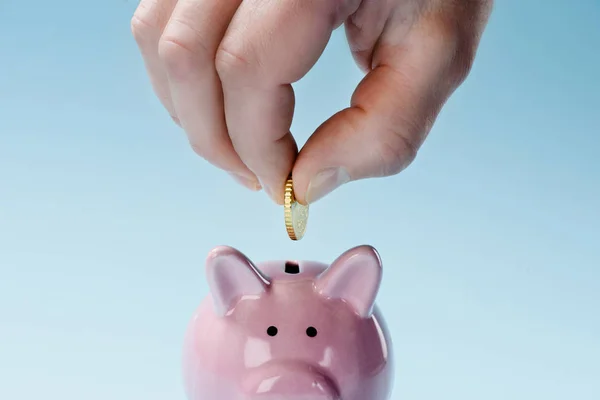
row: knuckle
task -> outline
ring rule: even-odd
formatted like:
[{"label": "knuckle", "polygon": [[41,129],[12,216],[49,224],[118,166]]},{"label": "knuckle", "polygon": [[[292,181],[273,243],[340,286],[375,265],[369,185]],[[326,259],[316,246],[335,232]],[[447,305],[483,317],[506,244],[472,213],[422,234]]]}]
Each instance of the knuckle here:
[{"label": "knuckle", "polygon": [[156,46],[157,41],[170,16],[170,11],[168,6],[168,2],[161,0],[141,0],[133,15],[130,24],[131,30],[136,41],[141,44]]},{"label": "knuckle", "polygon": [[208,66],[212,66],[214,62],[214,55],[215,51],[211,49],[203,33],[188,23],[179,19],[172,19],[159,41],[158,48],[159,57],[168,71],[172,74],[186,75],[195,70]]},{"label": "knuckle", "polygon": [[467,36],[457,31],[456,33],[442,35],[437,37],[435,46],[436,52],[432,57],[438,60],[436,69],[440,77],[443,77],[444,81],[443,87],[452,90],[461,85],[466,79],[470,73],[475,59],[476,45],[472,37]]},{"label": "knuckle", "polygon": [[436,34],[448,62],[448,73],[450,81],[456,85],[462,84],[469,74],[472,68],[481,36],[490,14],[493,3],[491,0],[474,0],[464,3],[452,2],[444,3],[447,4],[428,18],[429,25]]},{"label": "knuckle", "polygon": [[163,37],[160,40],[158,46],[158,55],[168,73],[176,77],[188,75],[187,74],[194,69],[194,52],[187,42],[173,36]]},{"label": "knuckle", "polygon": [[457,86],[463,83],[470,73],[475,59],[476,46],[473,42],[473,39],[468,37],[462,37],[459,35],[455,42],[454,50],[452,53],[448,71],[449,79]]},{"label": "knuckle", "polygon": [[155,25],[150,22],[143,16],[136,13],[132,18],[130,22],[130,28],[133,36],[138,45],[142,45],[146,44],[148,40],[159,33],[159,28]]},{"label": "knuckle", "polygon": [[465,34],[461,29],[456,28],[452,30],[447,29],[443,34],[438,36],[436,40],[438,44],[434,47],[440,50],[437,54],[441,61],[439,65],[443,74],[449,83],[454,87],[461,84],[466,79],[470,72],[475,58],[475,44],[472,35]]},{"label": "knuckle", "polygon": [[242,46],[233,47],[224,41],[217,49],[215,59],[215,65],[217,72],[221,78],[230,79],[248,75],[250,71],[251,66],[246,53],[241,47]]}]

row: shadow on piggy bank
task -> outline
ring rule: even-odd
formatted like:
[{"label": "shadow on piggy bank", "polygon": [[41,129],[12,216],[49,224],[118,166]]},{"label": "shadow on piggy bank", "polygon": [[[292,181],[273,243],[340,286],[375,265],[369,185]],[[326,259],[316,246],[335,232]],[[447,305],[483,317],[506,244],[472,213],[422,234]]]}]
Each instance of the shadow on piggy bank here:
[{"label": "shadow on piggy bank", "polygon": [[255,265],[243,254],[231,247],[218,247],[211,251],[206,262],[206,273],[211,292],[196,311],[187,331],[184,350],[184,380],[187,397],[191,400],[383,400],[389,399],[393,378],[392,349],[387,327],[374,304],[382,276],[381,261],[375,249],[369,246],[358,246],[344,253],[329,266],[316,262],[271,261]]}]

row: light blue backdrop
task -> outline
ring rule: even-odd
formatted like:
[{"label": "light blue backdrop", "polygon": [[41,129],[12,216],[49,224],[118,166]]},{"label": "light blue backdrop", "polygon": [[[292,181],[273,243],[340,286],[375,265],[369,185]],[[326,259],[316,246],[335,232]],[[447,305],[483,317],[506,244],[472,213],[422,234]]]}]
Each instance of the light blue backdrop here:
[{"label": "light blue backdrop", "polygon": [[[471,76],[448,103],[414,165],[397,177],[351,184],[312,207],[307,236],[299,244],[286,239],[281,210],[262,193],[250,193],[195,156],[154,97],[129,30],[129,19],[136,5],[133,1],[0,1],[0,399],[122,400],[183,400],[179,366],[182,335],[193,310],[207,292],[202,265],[207,252],[218,243],[236,246],[256,261],[274,258],[302,258],[330,261],[355,244],[370,243],[378,248],[384,261],[384,282],[379,300],[394,338],[398,370],[393,399],[454,400],[591,400],[600,399],[600,127],[600,3],[593,1],[498,0]],[[319,64],[296,87],[298,104],[293,129],[301,144],[325,118],[345,106],[361,74],[353,64],[342,31],[337,31]]]}]

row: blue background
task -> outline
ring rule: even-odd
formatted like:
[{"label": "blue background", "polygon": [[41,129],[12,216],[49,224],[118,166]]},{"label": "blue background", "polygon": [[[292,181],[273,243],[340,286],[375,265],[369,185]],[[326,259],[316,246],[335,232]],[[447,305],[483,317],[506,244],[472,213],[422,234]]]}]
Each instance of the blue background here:
[{"label": "blue background", "polygon": [[[470,77],[447,104],[415,163],[397,177],[352,183],[312,206],[307,236],[299,243],[289,241],[282,225],[282,211],[262,193],[250,193],[194,155],[183,136],[154,97],[128,26],[137,3],[130,1],[0,1],[0,398],[30,400],[183,399],[180,371],[181,340],[190,315],[207,292],[202,266],[207,252],[217,244],[234,245],[256,261],[285,258],[331,261],[348,248],[364,243],[375,245],[384,260],[384,282],[378,299],[394,338],[398,374],[393,399],[528,400],[600,399],[600,127],[600,3],[593,1],[498,0]],[[292,129],[301,144],[323,120],[346,105],[361,74],[351,60],[342,30],[337,31],[319,63],[297,86],[297,111]]]}]

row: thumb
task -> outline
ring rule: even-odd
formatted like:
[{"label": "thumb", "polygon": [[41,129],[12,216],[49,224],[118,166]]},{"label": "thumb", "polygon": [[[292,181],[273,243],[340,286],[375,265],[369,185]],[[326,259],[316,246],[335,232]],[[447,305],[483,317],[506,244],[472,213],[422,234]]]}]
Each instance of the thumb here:
[{"label": "thumb", "polygon": [[373,86],[383,86],[383,77],[387,74],[384,69],[372,71],[359,87],[354,98],[361,97],[365,91],[372,92],[374,96],[382,96],[381,100],[373,97],[365,106],[352,100],[352,106],[336,114],[319,127],[306,143],[297,158],[293,171],[295,195],[298,201],[304,204],[314,203],[342,185],[355,180],[393,175],[398,173],[409,165],[413,160],[424,136],[424,129],[411,119],[401,123],[391,121],[396,117],[392,105],[386,105],[380,90]]},{"label": "thumb", "polygon": [[419,35],[419,38],[407,38],[408,46],[395,50],[389,47],[373,57],[374,67],[359,85],[353,95],[350,107],[338,113],[321,125],[305,145],[298,156],[293,169],[295,195],[299,202],[304,204],[313,203],[345,183],[360,179],[396,175],[411,163],[430,130],[442,106],[453,91],[466,78],[472,58],[470,52],[466,55],[462,52],[465,48],[454,38]]}]

